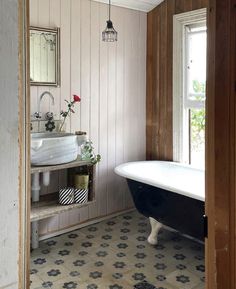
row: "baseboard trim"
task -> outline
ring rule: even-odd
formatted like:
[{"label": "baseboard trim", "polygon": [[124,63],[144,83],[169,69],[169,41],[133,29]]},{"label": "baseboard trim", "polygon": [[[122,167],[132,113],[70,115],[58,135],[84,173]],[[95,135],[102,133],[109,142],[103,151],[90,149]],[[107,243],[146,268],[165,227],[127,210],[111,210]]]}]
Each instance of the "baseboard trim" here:
[{"label": "baseboard trim", "polygon": [[50,233],[39,237],[39,241],[41,241],[58,236],[75,230],[98,223],[111,218],[116,217],[120,215],[134,211],[135,210],[137,210],[133,207],[126,210],[124,210],[114,213],[104,216],[97,218],[92,219],[88,221],[86,221],[77,225],[72,226],[67,228]]}]

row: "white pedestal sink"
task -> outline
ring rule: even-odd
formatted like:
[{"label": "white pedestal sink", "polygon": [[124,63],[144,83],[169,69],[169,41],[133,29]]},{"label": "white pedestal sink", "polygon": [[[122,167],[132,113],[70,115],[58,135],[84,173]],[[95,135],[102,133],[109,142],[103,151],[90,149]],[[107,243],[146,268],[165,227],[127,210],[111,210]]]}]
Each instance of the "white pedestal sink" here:
[{"label": "white pedestal sink", "polygon": [[31,164],[35,166],[57,165],[70,162],[76,160],[78,155],[78,149],[81,144],[81,137],[73,134],[67,133],[31,133]]}]

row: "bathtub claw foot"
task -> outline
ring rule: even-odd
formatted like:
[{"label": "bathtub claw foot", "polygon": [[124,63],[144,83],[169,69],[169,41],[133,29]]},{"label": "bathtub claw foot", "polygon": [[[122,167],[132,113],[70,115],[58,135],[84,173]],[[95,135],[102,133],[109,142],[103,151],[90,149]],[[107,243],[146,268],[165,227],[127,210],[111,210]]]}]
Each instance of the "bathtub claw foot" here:
[{"label": "bathtub claw foot", "polygon": [[153,245],[157,245],[158,241],[158,235],[160,228],[161,230],[162,224],[155,220],[154,218],[150,217],[149,218],[151,226],[151,233],[148,238],[148,240],[147,238],[149,244]]}]

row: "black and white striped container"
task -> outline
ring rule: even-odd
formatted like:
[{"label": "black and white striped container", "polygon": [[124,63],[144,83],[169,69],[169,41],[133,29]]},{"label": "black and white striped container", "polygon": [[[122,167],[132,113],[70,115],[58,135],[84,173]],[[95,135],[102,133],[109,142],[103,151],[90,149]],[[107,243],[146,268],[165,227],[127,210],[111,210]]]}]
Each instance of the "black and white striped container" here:
[{"label": "black and white striped container", "polygon": [[59,203],[63,205],[67,205],[75,203],[74,202],[74,188],[63,188],[65,189],[60,189],[59,194]]},{"label": "black and white striped container", "polygon": [[75,203],[82,203],[80,204],[88,202],[88,189],[75,189],[74,192],[74,199]]}]

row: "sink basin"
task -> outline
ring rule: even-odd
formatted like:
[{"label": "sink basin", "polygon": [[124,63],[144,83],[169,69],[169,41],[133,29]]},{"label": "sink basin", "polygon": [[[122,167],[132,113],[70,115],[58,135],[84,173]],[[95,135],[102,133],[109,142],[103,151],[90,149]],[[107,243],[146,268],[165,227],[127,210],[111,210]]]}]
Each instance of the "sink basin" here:
[{"label": "sink basin", "polygon": [[79,148],[78,136],[73,134],[67,133],[31,133],[31,164],[35,166],[56,165],[70,162],[76,160],[78,155],[78,146]]}]

